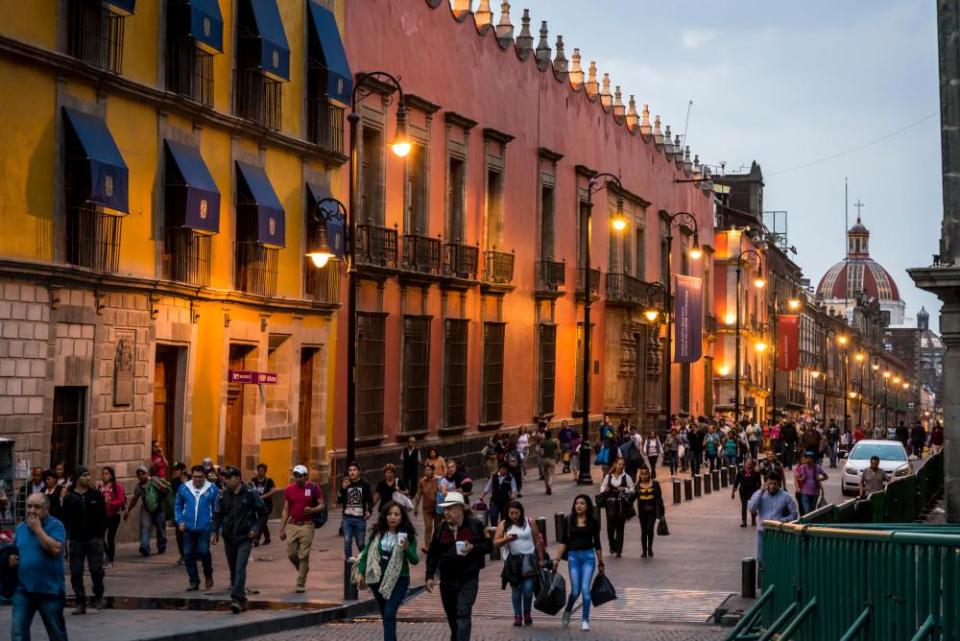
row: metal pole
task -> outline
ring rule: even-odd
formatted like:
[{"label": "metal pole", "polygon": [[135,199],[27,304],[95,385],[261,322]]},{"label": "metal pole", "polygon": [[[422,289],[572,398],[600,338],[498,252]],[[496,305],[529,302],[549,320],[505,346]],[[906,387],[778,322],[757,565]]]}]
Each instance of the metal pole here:
[{"label": "metal pole", "polygon": [[668,223],[667,248],[667,266],[666,281],[664,289],[664,311],[666,318],[666,328],[665,345],[663,361],[664,389],[664,405],[665,427],[669,430],[671,422],[672,402],[672,328],[673,320],[672,297],[672,242],[673,216]]},{"label": "metal pole", "polygon": [[741,283],[741,274],[742,270],[740,257],[738,256],[736,272],[736,284],[735,295],[736,299],[735,344],[735,375],[734,406],[735,425],[739,424],[740,416],[740,388],[741,366],[740,350],[741,348],[741,307],[740,303]]},{"label": "metal pole", "polygon": [[778,372],[777,368],[778,358],[778,348],[777,341],[779,317],[779,299],[775,290],[774,293],[774,317],[772,325],[773,343],[772,370],[772,416],[774,421],[776,421],[777,415],[777,410],[776,406],[777,400],[777,392]]},{"label": "metal pole", "polygon": [[844,431],[847,426],[848,404],[848,366],[849,354],[844,346],[844,357],[842,362],[843,370],[843,397],[844,401],[843,408],[842,424]]},{"label": "metal pole", "polygon": [[358,138],[358,127],[360,116],[356,108],[357,94],[355,89],[352,102],[352,110],[348,117],[350,137],[349,204],[346,223],[349,243],[347,278],[347,327],[346,400],[347,404],[346,421],[346,460],[348,464],[355,460],[356,423],[356,358],[357,314],[356,251],[357,237],[355,213],[356,209],[359,169]]},{"label": "metal pole", "polygon": [[[884,424],[884,431],[888,428],[888,386],[887,380],[888,379],[884,378],[884,414],[883,418]],[[886,434],[883,435],[886,437]]]},{"label": "metal pole", "polygon": [[591,334],[590,328],[591,318],[591,267],[592,237],[592,189],[588,189],[588,200],[584,205],[586,209],[585,229],[583,234],[584,250],[584,320],[583,351],[582,410],[583,414],[582,431],[583,440],[580,451],[579,462],[580,468],[577,483],[583,485],[592,484],[592,478],[590,469],[591,461],[591,452],[589,436],[590,396]]},{"label": "metal pole", "polygon": [[858,407],[858,424],[862,429],[863,407],[863,383],[864,367],[864,363],[862,360],[860,363],[859,390]]}]

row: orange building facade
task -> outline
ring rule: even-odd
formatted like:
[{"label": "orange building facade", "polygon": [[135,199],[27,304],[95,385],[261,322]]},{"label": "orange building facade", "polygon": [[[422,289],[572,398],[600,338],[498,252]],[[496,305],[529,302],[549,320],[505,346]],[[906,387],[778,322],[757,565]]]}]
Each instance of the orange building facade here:
[{"label": "orange building facade", "polygon": [[[644,108],[641,113],[591,67],[585,72],[576,49],[568,62],[561,40],[549,45],[546,22],[535,47],[527,15],[515,28],[509,15],[496,19],[482,2],[475,13],[440,0],[385,2],[354,0],[346,4],[342,31],[353,72],[386,71],[401,79],[414,151],[404,160],[391,156],[385,143],[394,136],[398,95],[375,91],[363,97],[360,112],[357,258],[358,270],[357,443],[363,459],[411,436],[432,440],[443,436],[450,451],[472,452],[485,431],[529,425],[542,416],[554,425],[564,418],[580,423],[584,283],[589,280],[593,304],[590,420],[598,421],[604,413],[653,427],[665,418],[662,378],[663,315],[651,324],[641,313],[648,304],[662,302],[662,294],[649,284],[664,280],[667,270],[665,249],[670,215],[688,211],[696,221],[704,257],[697,262],[688,257],[695,231],[689,219],[673,227],[673,271],[703,278],[705,326],[713,330],[710,299],[713,211],[712,193],[700,188],[700,170]],[[673,366],[671,414],[713,415],[712,334],[704,332],[703,356],[697,363]],[[591,177],[601,171],[620,176],[627,227],[619,233],[609,227],[619,196],[612,186],[592,193],[592,277],[585,279],[582,269]],[[347,399],[338,392],[335,425],[344,425]],[[341,347],[347,343],[346,322],[336,323]],[[336,371],[337,390],[345,388],[346,370]],[[335,446],[343,449],[346,435],[337,429]]]}]

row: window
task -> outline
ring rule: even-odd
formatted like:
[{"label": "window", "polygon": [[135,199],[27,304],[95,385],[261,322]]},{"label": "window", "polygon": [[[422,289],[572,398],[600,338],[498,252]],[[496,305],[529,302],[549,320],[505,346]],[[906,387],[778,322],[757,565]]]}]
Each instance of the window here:
[{"label": "window", "polygon": [[467,351],[468,321],[463,319],[446,319],[445,324],[444,357],[444,427],[458,427],[467,425],[466,408],[467,360]]},{"label": "window", "polygon": [[577,262],[578,268],[581,272],[584,267],[586,246],[591,239],[591,232],[590,223],[591,219],[590,210],[590,204],[579,200],[578,205],[578,231]]},{"label": "window", "polygon": [[69,48],[71,55],[87,63],[118,74],[121,72],[124,34],[124,16],[116,12],[110,4],[83,0],[71,0],[69,10]]},{"label": "window", "polygon": [[503,220],[503,198],[502,191],[503,175],[501,171],[488,168],[486,184],[486,222],[487,226],[486,235],[487,249],[496,250],[502,242]]},{"label": "window", "polygon": [[407,161],[407,218],[405,222],[406,233],[421,236],[429,236],[428,168],[428,155],[427,148],[422,144],[414,143]]},{"label": "window", "polygon": [[238,4],[235,83],[235,113],[241,117],[252,120],[269,129],[279,130],[281,122],[281,82],[289,79],[289,63],[290,53],[281,17],[275,0],[240,0]]},{"label": "window", "polygon": [[319,46],[312,37],[310,43],[307,78],[307,133],[309,141],[332,151],[342,152],[344,147],[344,109],[330,100],[326,93],[329,71],[318,58],[316,50]]},{"label": "window", "polygon": [[192,229],[184,227],[170,227],[165,230],[163,255],[162,259],[163,267],[163,278],[208,287],[210,280],[212,235],[202,234]]},{"label": "window", "polygon": [[553,415],[555,408],[555,381],[556,359],[556,325],[542,322],[539,326],[539,361],[538,365],[539,385],[539,414],[545,416]]},{"label": "window", "polygon": [[236,247],[236,260],[235,283],[237,289],[249,293],[264,296],[274,296],[276,292],[278,275],[279,249],[252,242],[237,242]]},{"label": "window", "polygon": [[97,207],[86,205],[68,207],[66,226],[67,245],[66,259],[69,264],[86,267],[97,271],[116,272],[119,267],[119,252],[121,233],[122,217],[108,214]]},{"label": "window", "polygon": [[384,403],[385,335],[386,315],[359,312],[357,316],[358,339],[357,348],[357,374],[356,397],[357,435],[360,439],[381,437],[383,433]]},{"label": "window", "polygon": [[503,383],[505,324],[501,322],[485,322],[484,327],[483,360],[483,411],[482,422],[490,424],[503,422]]},{"label": "window", "polygon": [[85,407],[86,387],[55,387],[54,394],[53,427],[52,426],[50,468],[63,461],[67,475],[84,463],[85,431]]},{"label": "window", "polygon": [[646,275],[645,268],[645,237],[643,228],[637,228],[635,231],[635,245],[636,249],[635,254],[635,274],[638,279],[645,280]]},{"label": "window", "polygon": [[540,256],[542,260],[552,260],[554,255],[555,245],[555,198],[553,185],[541,182],[540,193],[540,210],[541,214],[540,227]]},{"label": "window", "polygon": [[402,401],[403,405],[403,418],[400,432],[424,432],[428,426],[430,333],[432,319],[428,317],[406,316],[404,322]]},{"label": "window", "polygon": [[364,123],[361,136],[361,166],[360,170],[361,208],[360,222],[367,225],[382,226],[384,218],[383,178],[382,174],[384,147],[382,130]]},{"label": "window", "polygon": [[669,264],[669,249],[668,242],[665,237],[661,237],[660,260],[660,282],[666,286],[670,285],[666,283]]},{"label": "window", "polygon": [[465,178],[466,164],[465,159],[457,156],[449,156],[448,161],[448,187],[446,239],[448,243],[466,244],[466,235],[464,210],[465,200]]}]

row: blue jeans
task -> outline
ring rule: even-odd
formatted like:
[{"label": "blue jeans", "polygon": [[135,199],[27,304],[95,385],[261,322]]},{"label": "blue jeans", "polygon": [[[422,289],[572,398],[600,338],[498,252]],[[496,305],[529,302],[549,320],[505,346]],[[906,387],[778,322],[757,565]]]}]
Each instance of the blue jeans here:
[{"label": "blue jeans", "polygon": [[757,536],[757,562],[761,567],[763,563],[762,559],[763,553],[764,531],[758,529]]},{"label": "blue jeans", "polygon": [[532,606],[534,585],[534,577],[527,577],[517,586],[511,586],[512,592],[512,603],[515,617],[530,615]]},{"label": "blue jeans", "polygon": [[590,599],[590,592],[593,576],[596,566],[596,555],[594,549],[578,551],[568,551],[568,564],[570,583],[570,592],[566,608],[566,612],[571,612],[578,597],[583,596],[582,620],[589,621]]},{"label": "blue jeans", "polygon": [[151,513],[146,509],[146,505],[143,505],[141,510],[140,523],[140,548],[141,554],[148,554],[150,549],[151,530],[156,527],[157,535],[157,546],[159,554],[164,554],[167,544],[167,540],[165,532],[166,521],[165,518],[165,510],[163,506],[158,506],[157,510]]},{"label": "blue jeans", "polygon": [[801,515],[806,514],[816,509],[817,501],[818,503],[819,496],[808,495],[801,493],[800,498],[800,509]]},{"label": "blue jeans", "polygon": [[39,612],[48,637],[52,641],[67,641],[68,639],[63,613],[65,602],[65,594],[29,593],[19,586],[13,596],[13,601],[11,621],[11,641],[31,641],[30,629],[35,613]]},{"label": "blue jeans", "polygon": [[247,566],[252,549],[253,543],[252,539],[246,538],[241,541],[234,543],[224,540],[224,547],[230,573],[231,586],[231,600],[240,603],[247,603],[245,586]]},{"label": "blue jeans", "polygon": [[362,517],[345,515],[342,522],[342,527],[344,542],[344,558],[347,559],[351,558],[353,541],[356,541],[358,551],[362,551],[365,544],[365,538],[366,522]]},{"label": "blue jeans", "polygon": [[383,641],[396,641],[397,637],[396,631],[397,627],[397,613],[409,587],[410,580],[409,576],[401,576],[397,581],[392,591],[389,599],[385,599],[378,590],[379,584],[372,585],[371,589],[376,600],[382,618],[383,626]]},{"label": "blue jeans", "polygon": [[725,454],[725,461],[728,467],[737,465],[737,460],[738,458],[736,454]]},{"label": "blue jeans", "polygon": [[198,558],[202,565],[205,579],[211,579],[213,575],[212,560],[210,550],[210,540],[211,532],[207,530],[194,531],[188,529],[183,532],[184,564],[191,584],[196,585],[200,582],[197,566]]}]

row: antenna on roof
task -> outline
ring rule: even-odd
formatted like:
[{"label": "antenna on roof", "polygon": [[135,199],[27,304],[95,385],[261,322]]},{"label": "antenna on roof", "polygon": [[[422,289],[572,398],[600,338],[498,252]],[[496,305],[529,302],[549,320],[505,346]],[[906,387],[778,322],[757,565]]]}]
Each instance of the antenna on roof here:
[{"label": "antenna on roof", "polygon": [[688,104],[683,135],[683,144],[686,145],[687,143],[687,136],[690,114],[692,109],[693,101],[689,100]]},{"label": "antenna on roof", "polygon": [[847,233],[849,229],[848,218],[848,180],[845,176],[845,229],[843,243],[844,241],[844,252],[843,256],[847,254]]}]

